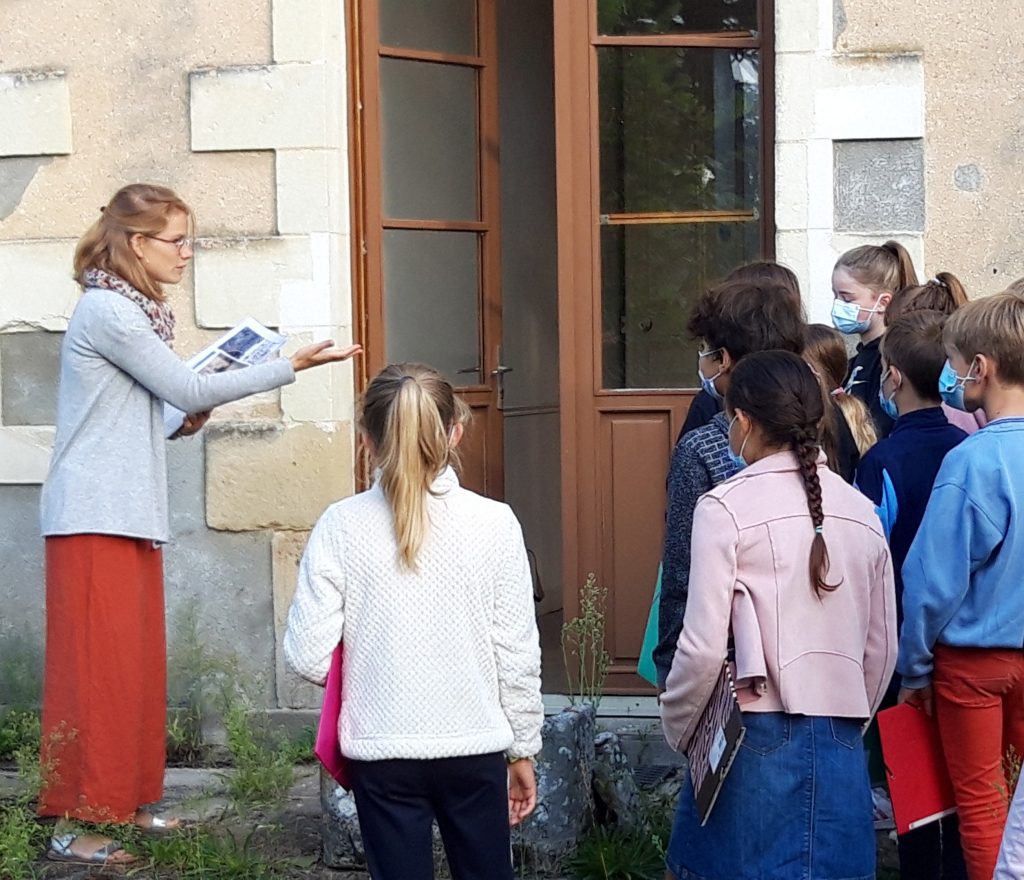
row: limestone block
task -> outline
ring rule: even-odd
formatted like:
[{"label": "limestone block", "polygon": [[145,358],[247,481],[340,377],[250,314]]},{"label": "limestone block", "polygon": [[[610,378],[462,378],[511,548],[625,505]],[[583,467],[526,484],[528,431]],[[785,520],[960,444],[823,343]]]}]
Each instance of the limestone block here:
[{"label": "limestone block", "polygon": [[40,484],[44,481],[48,471],[53,445],[54,429],[50,427],[5,426],[0,428],[0,484]]},{"label": "limestone block", "polygon": [[60,352],[63,334],[36,331],[30,332],[0,334],[0,425],[51,425],[55,424]]},{"label": "limestone block", "polygon": [[815,85],[820,79],[822,66],[828,62],[810,53],[780,54],[776,60],[776,142],[807,140],[812,135],[815,103]]},{"label": "limestone block", "polygon": [[349,217],[348,176],[344,152],[327,150],[281,150],[276,153],[276,171],[278,230],[281,234],[303,234],[317,232],[345,232],[350,228]]},{"label": "limestone block", "polygon": [[71,277],[75,241],[18,241],[0,242],[0,330],[26,329],[64,330],[81,290]]},{"label": "limestone block", "polygon": [[813,290],[813,285],[809,285],[810,278],[808,268],[808,236],[806,232],[800,231],[786,231],[780,230],[776,233],[775,242],[776,260],[788,267],[797,275],[806,303]]},{"label": "limestone block", "polygon": [[317,64],[281,64],[277,65],[197,70],[190,75],[192,150],[203,151],[336,147],[338,139],[329,124],[326,66]]},{"label": "limestone block", "polygon": [[233,531],[264,529],[302,530],[310,528],[328,505],[353,492],[352,444],[349,430],[324,430],[313,424],[302,424],[287,428],[276,425],[249,424],[220,428],[208,434],[206,451],[207,479],[207,522],[212,528]]},{"label": "limestone block", "polygon": [[204,240],[195,257],[195,298],[196,320],[200,327],[229,329],[248,314],[272,328],[280,325],[280,304],[283,287],[290,282],[312,280],[312,270],[309,240],[297,237],[224,240]]},{"label": "limestone block", "polygon": [[[0,614],[0,705],[9,704],[28,706],[36,705],[41,695],[45,596],[43,567],[44,545],[39,533],[39,486],[0,485],[0,606],[3,610]],[[4,453],[0,450],[0,463]]]},{"label": "limestone block", "polygon": [[856,232],[924,231],[925,217],[925,191],[924,146],[922,140],[882,140],[836,141],[834,151],[835,230]]},{"label": "limestone block", "polygon": [[334,53],[337,47],[343,48],[343,27],[342,20],[343,4],[337,3],[330,4],[317,0],[273,0],[273,49],[275,62],[314,62],[334,59]]},{"label": "limestone block", "polygon": [[[354,366],[352,361],[304,372],[297,375],[295,383],[281,388],[281,408],[284,415],[291,420],[301,422],[354,422],[355,400],[355,378],[353,372]],[[351,327],[335,327],[296,332],[287,327],[290,338],[284,352],[289,353],[307,344],[327,338],[333,339],[336,345],[346,346],[352,343]]]},{"label": "limestone block", "polygon": [[814,136],[831,138],[835,140],[864,140],[906,138],[922,138],[924,134],[924,70],[920,54],[894,55],[836,56],[829,68],[824,86],[816,90],[814,105]]},{"label": "limestone block", "polygon": [[3,121],[0,131],[0,156],[64,155],[72,153],[72,130],[70,96],[67,80],[63,71],[45,71],[41,72],[16,72],[0,75],[0,117]]},{"label": "limestone block", "polygon": [[172,541],[165,551],[168,617],[170,675],[189,675],[188,664],[196,661],[175,647],[183,636],[182,623],[193,617],[209,661],[237,663],[239,685],[269,708],[275,705],[271,564],[271,535],[266,532],[231,533],[210,530],[205,523],[204,486],[204,436],[200,435],[168,443],[169,501]]},{"label": "limestone block", "polygon": [[808,216],[808,201],[812,197],[808,177],[808,168],[807,145],[802,143],[782,142],[776,144],[775,157],[775,209],[777,230],[798,230],[807,228]]},{"label": "limestone block", "polygon": [[833,182],[834,178],[833,142],[826,138],[810,139],[806,144],[807,154],[807,185],[809,190],[807,225],[807,229],[831,230],[834,216]]},{"label": "limestone block", "polygon": [[[810,52],[830,49],[832,41],[832,29],[831,0],[789,0],[775,5],[775,47],[777,53]],[[829,7],[826,15],[825,3]]]},{"label": "limestone block", "polygon": [[322,703],[323,689],[303,680],[288,668],[283,655],[282,644],[286,626],[288,613],[295,590],[299,563],[308,538],[308,531],[296,532],[276,532],[272,539],[273,589],[276,671],[276,693],[279,707],[291,709],[319,709]]}]

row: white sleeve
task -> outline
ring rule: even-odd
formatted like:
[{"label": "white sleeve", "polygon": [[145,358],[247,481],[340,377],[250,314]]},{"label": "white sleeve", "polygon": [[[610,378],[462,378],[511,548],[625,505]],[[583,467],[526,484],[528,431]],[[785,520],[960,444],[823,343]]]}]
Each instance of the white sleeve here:
[{"label": "white sleeve", "polygon": [[1017,786],[1016,791],[1005,827],[998,861],[993,880],[1024,880],[1024,782]]},{"label": "white sleeve", "polygon": [[508,752],[510,757],[530,757],[540,752],[543,709],[541,694],[541,649],[534,607],[532,578],[520,524],[509,510],[509,528],[507,533],[505,559],[496,590],[492,624],[492,636],[497,668],[500,702],[514,734],[514,741]]},{"label": "white sleeve", "polygon": [[300,564],[296,590],[289,611],[283,644],[284,656],[289,666],[300,676],[316,684],[323,684],[329,670],[332,655],[342,637],[344,618],[344,578],[341,566],[340,551],[336,541],[336,529],[332,528],[330,510],[322,516],[311,534]]}]

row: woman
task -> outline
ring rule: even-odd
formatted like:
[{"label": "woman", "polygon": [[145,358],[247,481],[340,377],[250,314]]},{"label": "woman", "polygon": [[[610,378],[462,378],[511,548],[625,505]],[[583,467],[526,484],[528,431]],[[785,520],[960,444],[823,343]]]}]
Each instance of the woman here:
[{"label": "woman", "polygon": [[431,826],[436,817],[454,876],[464,880],[512,880],[509,825],[523,820],[534,808],[536,788],[531,757],[539,751],[542,716],[539,638],[534,615],[530,570],[519,524],[509,507],[461,488],[452,466],[469,412],[445,379],[428,366],[401,364],[387,367],[370,383],[363,397],[360,430],[378,470],[373,488],[329,507],[314,529],[303,558],[284,642],[285,657],[297,673],[318,684],[324,683],[335,646],[345,642],[344,700],[339,721],[339,745],[349,762],[356,805],[371,876],[377,880],[428,880],[433,877]]},{"label": "woman", "polygon": [[[166,667],[161,544],[169,540],[163,402],[189,413],[176,437],[200,431],[214,406],[291,383],[298,371],[352,357],[360,347],[337,350],[330,341],[304,347],[290,358],[215,375],[194,374],[171,350],[175,322],[163,285],[178,283],[193,255],[191,210],[172,190],[136,183],[118,191],[79,242],[74,259],[75,276],[85,292],[72,314],[62,348],[56,436],[50,471],[42,491],[42,529],[46,545],[47,646],[43,708],[43,760],[45,776],[38,812],[84,823],[132,823],[148,830],[165,830],[178,824],[141,808],[162,798],[165,748]],[[123,864],[134,860],[108,837],[85,833],[59,822],[48,855],[54,859],[99,864]]]},{"label": "woman", "polygon": [[836,263],[832,276],[832,287],[835,298],[832,311],[832,321],[836,329],[845,334],[860,336],[857,352],[850,362],[846,390],[863,401],[869,407],[879,438],[887,436],[894,422],[880,407],[878,393],[882,371],[879,346],[885,327],[885,313],[891,302],[903,289],[919,284],[909,252],[896,241],[887,241],[882,246],[864,245],[845,252]]},{"label": "woman", "polygon": [[730,452],[746,466],[736,475],[708,492],[697,505],[693,531],[693,559],[689,603],[660,711],[669,745],[685,750],[725,661],[731,633],[734,638],[734,668],[746,735],[706,825],[701,828],[690,784],[682,790],[667,856],[668,869],[679,880],[799,880],[858,880],[875,877],[872,804],[860,730],[878,706],[893,669],[896,649],[896,621],[892,564],[873,505],[826,467],[817,442],[824,403],[811,369],[794,353],[768,351],[749,355],[737,364],[726,397]]}]

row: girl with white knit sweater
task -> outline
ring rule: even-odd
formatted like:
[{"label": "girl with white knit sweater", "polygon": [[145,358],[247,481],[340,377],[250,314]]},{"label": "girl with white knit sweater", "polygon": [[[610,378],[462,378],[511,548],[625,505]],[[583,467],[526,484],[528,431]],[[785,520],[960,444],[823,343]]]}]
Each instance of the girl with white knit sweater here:
[{"label": "girl with white knit sweater", "polygon": [[403,364],[387,366],[369,385],[362,401],[360,428],[378,470],[372,488],[332,505],[317,522],[304,554],[284,640],[286,660],[302,677],[323,684],[337,643],[344,642],[345,657],[339,735],[340,750],[350,760],[352,784],[371,877],[375,880],[429,880],[433,877],[431,827],[436,818],[455,880],[512,880],[509,828],[532,813],[537,798],[532,759],[541,746],[540,646],[533,608],[531,576],[520,525],[509,507],[461,488],[452,464],[469,412],[448,381],[428,366]]}]

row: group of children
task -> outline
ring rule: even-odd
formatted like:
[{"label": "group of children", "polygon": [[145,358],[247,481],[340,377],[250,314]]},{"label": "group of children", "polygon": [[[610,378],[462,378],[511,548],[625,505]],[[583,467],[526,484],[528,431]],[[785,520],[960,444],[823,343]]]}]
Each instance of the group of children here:
[{"label": "group of children", "polygon": [[[722,562],[700,527],[700,498],[743,471],[748,462],[735,441],[752,405],[738,406],[731,388],[740,365],[759,352],[784,351],[801,357],[821,387],[819,435],[825,464],[873,502],[891,560],[899,638],[898,661],[881,706],[907,701],[935,714],[959,814],[899,838],[902,878],[993,878],[1008,813],[1007,764],[1024,750],[1024,544],[1018,543],[1017,510],[1024,501],[1024,471],[1018,464],[1024,452],[1024,290],[1021,286],[970,302],[957,277],[944,272],[921,285],[905,248],[892,242],[850,250],[839,259],[833,273],[832,325],[806,325],[797,280],[789,270],[770,262],[741,267],[697,301],[687,329],[703,343],[697,367],[702,387],[674,450],[670,470],[655,664],[668,733],[684,689],[672,665],[693,667],[695,628],[705,624],[706,598],[687,600],[705,569]],[[823,608],[850,584],[849,552],[874,553],[869,535],[862,547],[837,546],[827,509],[825,520],[814,522],[816,536],[832,534],[822,583],[836,588],[816,595]],[[737,614],[751,589],[741,574],[745,564],[739,538],[727,551],[734,581],[730,642],[738,651]],[[884,617],[865,614],[865,665],[871,643],[891,640]],[[706,876],[683,859],[669,865],[679,877]],[[773,395],[769,372],[754,399]],[[846,337],[859,336],[855,355],[847,361]],[[777,573],[785,552],[772,546]],[[798,713],[784,697],[782,713]],[[1008,830],[1003,859],[1012,858]],[[730,489],[712,493],[724,504]],[[807,497],[813,514],[815,498],[809,483]],[[762,527],[771,543],[772,525]]]}]

